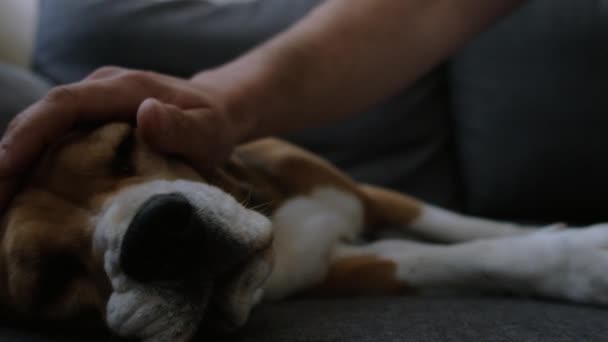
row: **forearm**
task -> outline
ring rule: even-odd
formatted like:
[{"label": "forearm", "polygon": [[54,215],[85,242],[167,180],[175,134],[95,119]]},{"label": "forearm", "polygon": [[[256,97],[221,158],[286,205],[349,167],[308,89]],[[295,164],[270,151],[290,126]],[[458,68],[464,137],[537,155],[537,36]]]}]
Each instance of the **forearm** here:
[{"label": "forearm", "polygon": [[226,99],[227,111],[242,123],[246,138],[280,133],[340,118],[363,109],[409,85],[442,61],[476,34],[523,0],[328,0],[295,26],[237,60],[216,69],[199,74],[193,78]]}]

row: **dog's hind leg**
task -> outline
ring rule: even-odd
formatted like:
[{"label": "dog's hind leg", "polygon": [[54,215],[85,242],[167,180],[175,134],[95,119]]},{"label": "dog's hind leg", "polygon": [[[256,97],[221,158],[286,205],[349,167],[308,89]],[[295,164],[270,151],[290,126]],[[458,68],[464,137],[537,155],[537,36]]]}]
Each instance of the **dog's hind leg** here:
[{"label": "dog's hind leg", "polygon": [[608,225],[598,225],[587,229],[567,230],[546,230],[524,235],[475,241],[451,245],[439,245],[400,240],[384,240],[361,246],[341,244],[333,252],[328,273],[324,281],[311,288],[309,293],[335,296],[344,295],[380,295],[439,290],[495,291],[564,299],[577,302],[608,304],[608,274],[604,271],[608,265]]},{"label": "dog's hind leg", "polygon": [[518,235],[529,233],[534,230],[515,224],[490,220],[460,214],[427,204],[403,194],[386,189],[369,185],[360,185],[360,189],[366,198],[367,208],[366,214],[368,224],[376,228],[402,228],[407,232],[420,237],[440,242],[462,242],[480,239]]}]

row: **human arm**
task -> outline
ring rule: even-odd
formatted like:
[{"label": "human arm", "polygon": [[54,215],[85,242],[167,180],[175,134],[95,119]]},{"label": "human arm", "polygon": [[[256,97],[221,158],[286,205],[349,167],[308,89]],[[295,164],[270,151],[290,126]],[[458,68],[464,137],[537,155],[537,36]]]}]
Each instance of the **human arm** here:
[{"label": "human arm", "polygon": [[227,110],[244,129],[244,136],[250,138],[281,133],[341,118],[363,109],[411,84],[498,18],[523,1],[520,0],[497,0],[493,1],[475,0],[329,0],[289,30],[240,58],[221,67],[195,75],[193,80],[215,90],[220,97],[225,99]]}]

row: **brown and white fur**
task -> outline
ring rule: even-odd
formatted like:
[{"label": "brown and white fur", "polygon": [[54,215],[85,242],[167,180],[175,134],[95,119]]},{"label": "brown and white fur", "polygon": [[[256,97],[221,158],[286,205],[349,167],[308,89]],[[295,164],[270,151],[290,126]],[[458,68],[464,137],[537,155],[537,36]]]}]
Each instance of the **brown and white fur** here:
[{"label": "brown and white fur", "polygon": [[[178,158],[158,154],[148,147],[135,129],[126,124],[111,124],[99,128],[80,130],[51,146],[7,211],[2,225],[0,251],[0,300],[20,317],[53,320],[70,319],[92,309],[118,335],[153,341],[187,341],[202,324],[230,330],[245,324],[253,307],[262,300],[277,300],[294,294],[336,296],[406,294],[438,289],[495,290],[563,299],[577,302],[606,304],[608,300],[608,224],[570,231],[556,226],[533,230],[512,224],[467,217],[432,206],[402,194],[370,185],[358,184],[319,157],[277,139],[262,139],[239,147],[224,168],[196,171]],[[441,242],[432,244],[405,238],[366,240],[365,236],[378,234],[386,228]]]}]

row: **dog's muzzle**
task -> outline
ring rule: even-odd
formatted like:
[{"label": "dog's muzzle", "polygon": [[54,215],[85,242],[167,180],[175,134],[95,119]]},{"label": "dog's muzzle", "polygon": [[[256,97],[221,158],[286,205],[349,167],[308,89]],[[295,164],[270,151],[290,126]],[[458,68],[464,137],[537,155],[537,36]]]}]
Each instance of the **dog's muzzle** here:
[{"label": "dog's muzzle", "polygon": [[144,283],[155,281],[165,282],[184,281],[193,278],[207,278],[211,279],[233,267],[251,252],[249,247],[229,235],[221,225],[210,217],[205,216],[204,209],[198,209],[184,196],[178,193],[154,195],[144,202],[133,218],[124,236],[120,254],[120,265],[127,276]]},{"label": "dog's muzzle", "polygon": [[140,184],[126,188],[109,198],[99,216],[95,218],[94,250],[96,254],[102,257],[105,271],[111,282],[113,290],[107,302],[106,319],[109,328],[120,336],[141,338],[145,341],[187,341],[204,322],[221,321],[227,327],[238,327],[245,323],[252,308],[262,296],[264,283],[272,270],[272,224],[267,218],[242,206],[231,196],[218,188],[197,182],[160,180]]}]

